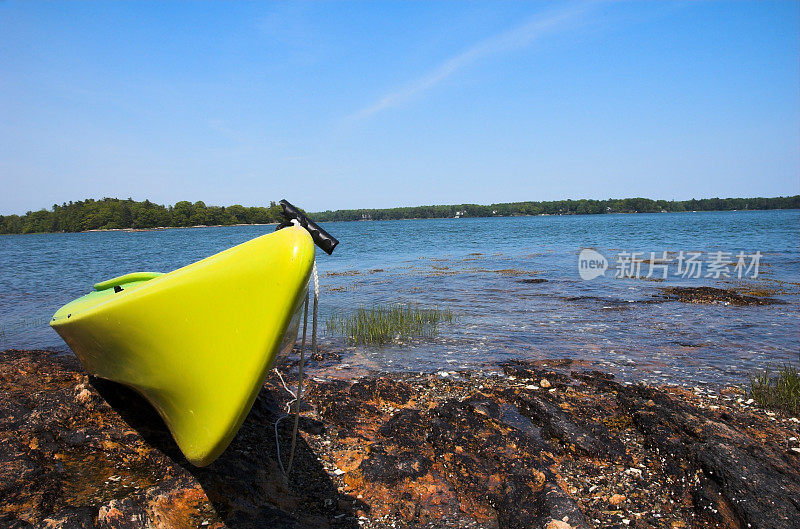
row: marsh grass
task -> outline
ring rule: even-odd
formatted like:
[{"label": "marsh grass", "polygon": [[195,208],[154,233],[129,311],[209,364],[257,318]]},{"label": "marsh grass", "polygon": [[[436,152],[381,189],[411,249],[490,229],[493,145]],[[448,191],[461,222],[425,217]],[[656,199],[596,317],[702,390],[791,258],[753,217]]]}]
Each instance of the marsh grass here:
[{"label": "marsh grass", "polygon": [[773,375],[769,368],[750,376],[750,393],[753,399],[762,407],[781,411],[791,414],[800,414],[800,373],[796,367],[789,364],[785,364],[777,370],[777,374]]},{"label": "marsh grass", "polygon": [[359,307],[355,312],[347,314],[336,314],[325,318],[325,322],[327,331],[342,334],[350,344],[384,345],[400,339],[415,337],[431,337],[437,334],[439,324],[444,322],[448,323],[453,322],[455,318],[451,310],[438,308],[426,309],[412,306],[397,305],[377,305],[370,308]]}]

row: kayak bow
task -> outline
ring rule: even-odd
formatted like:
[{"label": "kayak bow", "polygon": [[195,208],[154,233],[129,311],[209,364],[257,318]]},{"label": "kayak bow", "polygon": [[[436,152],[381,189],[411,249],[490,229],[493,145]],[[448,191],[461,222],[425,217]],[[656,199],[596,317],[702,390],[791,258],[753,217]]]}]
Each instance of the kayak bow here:
[{"label": "kayak bow", "polygon": [[193,465],[206,466],[221,454],[233,438],[250,409],[276,356],[289,351],[296,340],[300,309],[306,296],[309,278],[314,261],[314,242],[308,230],[296,223],[273,233],[259,237],[169,273],[138,272],[97,283],[94,291],[69,303],[57,311],[50,323],[74,352],[89,373],[133,388],[152,404],[162,417],[184,455]]}]

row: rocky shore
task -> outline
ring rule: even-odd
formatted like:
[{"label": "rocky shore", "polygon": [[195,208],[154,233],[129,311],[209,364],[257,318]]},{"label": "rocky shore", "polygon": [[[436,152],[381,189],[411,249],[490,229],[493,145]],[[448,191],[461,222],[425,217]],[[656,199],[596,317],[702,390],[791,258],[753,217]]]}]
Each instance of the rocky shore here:
[{"label": "rocky shore", "polygon": [[[312,357],[294,468],[286,479],[277,464],[274,425],[290,397],[272,372],[239,433],[227,451],[208,468],[195,468],[184,460],[157,414],[137,394],[119,385],[87,377],[75,358],[42,351],[5,351],[0,356],[0,528],[373,527],[578,528],[594,527],[685,528],[705,527],[786,529],[800,527],[800,420],[759,409],[736,387],[714,392],[618,383],[611,375],[573,361],[510,362],[490,372],[442,372],[430,374],[368,374],[352,380],[334,377],[335,352]],[[282,421],[279,430],[284,459],[288,459],[292,421]],[[293,364],[282,367],[291,385]]]}]

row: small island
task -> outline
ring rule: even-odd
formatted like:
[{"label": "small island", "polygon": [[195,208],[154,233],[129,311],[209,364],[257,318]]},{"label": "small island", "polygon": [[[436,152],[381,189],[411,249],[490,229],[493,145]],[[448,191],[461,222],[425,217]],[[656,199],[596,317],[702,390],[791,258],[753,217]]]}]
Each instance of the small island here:
[{"label": "small island", "polygon": [[[149,200],[137,201],[132,199],[104,198],[99,200],[91,199],[54,205],[48,210],[30,211],[23,215],[0,215],[0,234],[71,232],[107,230],[144,230],[169,228],[269,224],[282,222],[281,209],[274,200],[264,207],[226,206],[208,206],[202,201],[193,202],[183,201],[167,206],[154,203]],[[326,211],[310,214],[319,222],[346,221],[525,216],[536,215],[574,215],[624,213],[664,213],[668,212],[800,209],[800,195],[768,198],[712,198],[675,201],[634,198],[599,200],[567,200],[536,202],[532,201],[484,205],[468,204]]]}]

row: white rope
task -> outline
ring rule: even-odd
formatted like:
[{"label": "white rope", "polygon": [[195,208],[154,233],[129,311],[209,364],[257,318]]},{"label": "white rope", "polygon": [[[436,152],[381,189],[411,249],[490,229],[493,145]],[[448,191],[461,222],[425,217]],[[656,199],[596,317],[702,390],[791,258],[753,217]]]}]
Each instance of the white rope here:
[{"label": "white rope", "polygon": [[[304,303],[303,331],[300,352],[300,359],[298,373],[298,388],[294,394],[288,387],[280,372],[276,368],[275,370],[284,388],[293,398],[286,403],[286,413],[277,419],[274,426],[277,458],[284,477],[291,471],[295,453],[303,384],[303,370],[305,361],[304,357],[306,338],[308,310],[308,294]],[[290,416],[291,404],[295,404],[294,415],[294,422],[292,434],[292,440],[288,465],[284,468],[280,452],[280,445],[278,431],[278,426],[281,421]],[[312,354],[317,353],[317,321],[319,290],[319,285],[316,261],[314,261],[312,269],[314,288],[314,296],[312,322]]]}]

